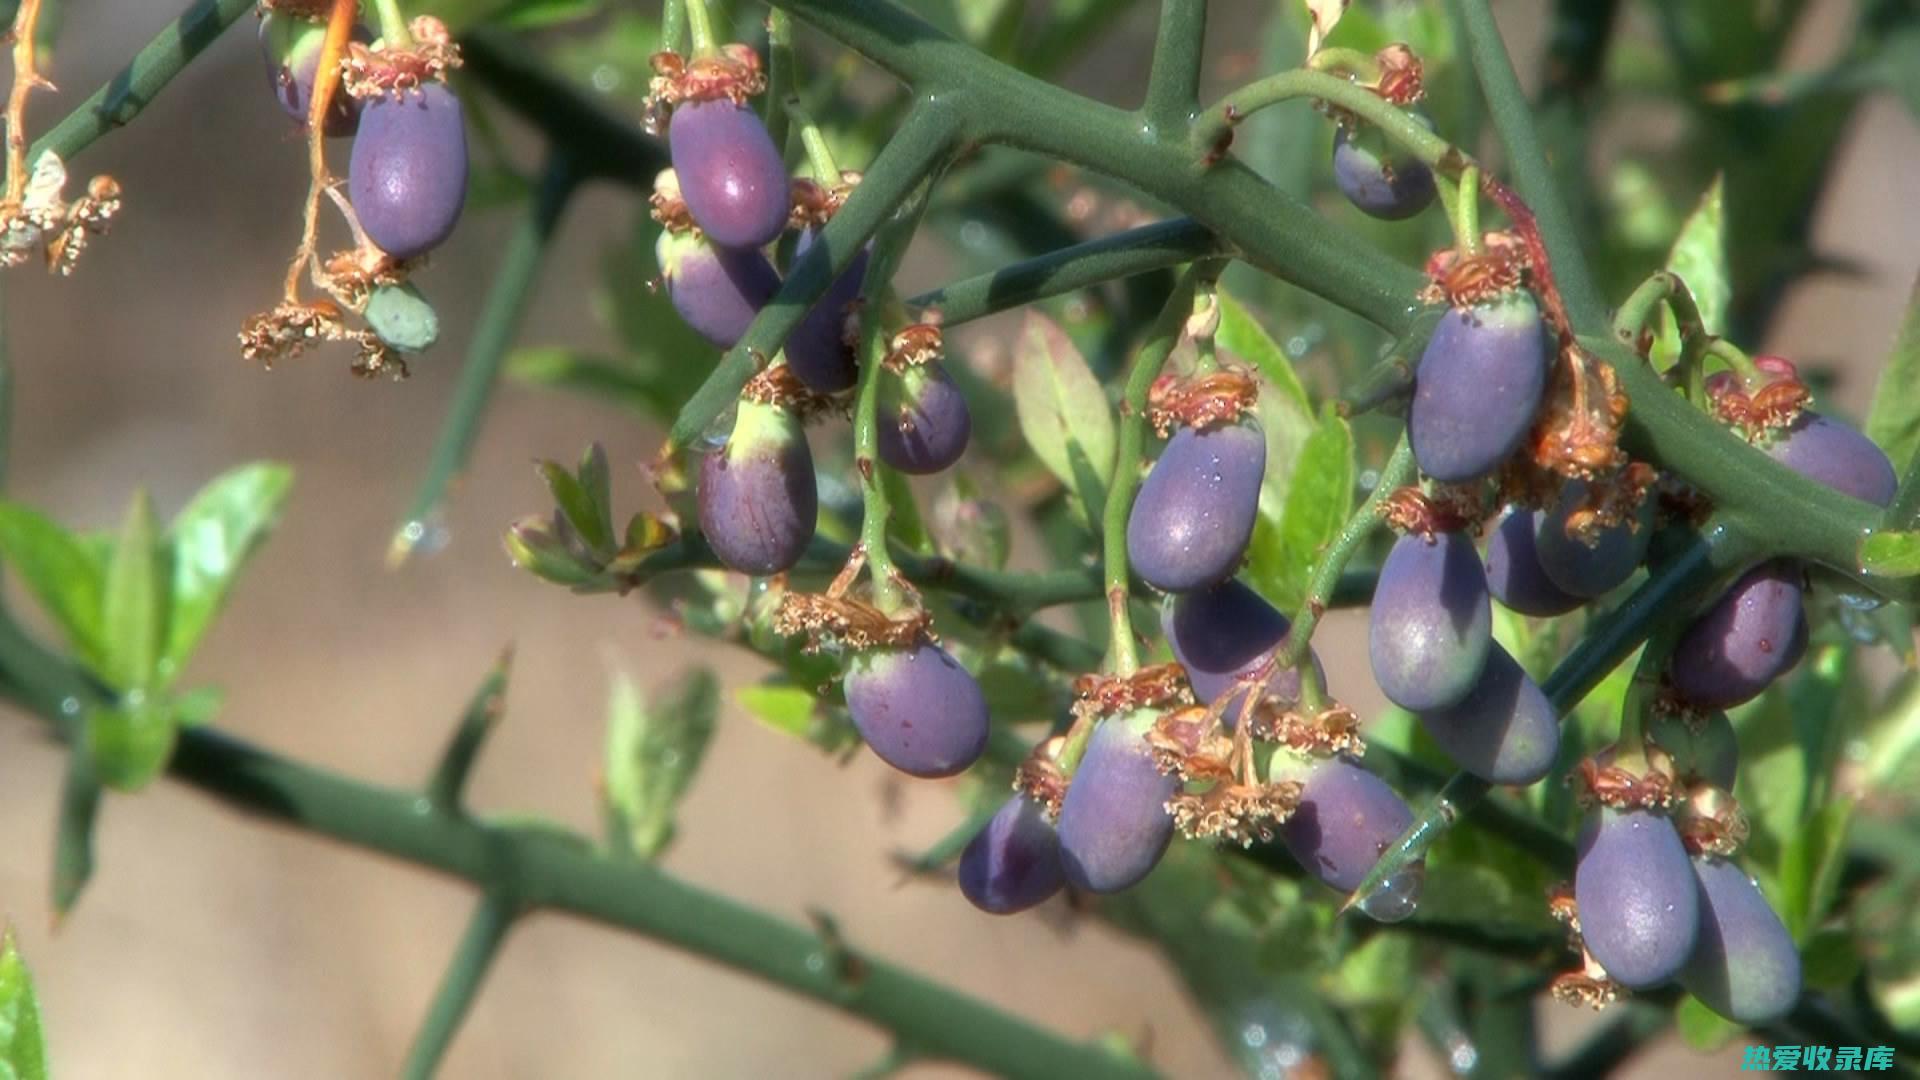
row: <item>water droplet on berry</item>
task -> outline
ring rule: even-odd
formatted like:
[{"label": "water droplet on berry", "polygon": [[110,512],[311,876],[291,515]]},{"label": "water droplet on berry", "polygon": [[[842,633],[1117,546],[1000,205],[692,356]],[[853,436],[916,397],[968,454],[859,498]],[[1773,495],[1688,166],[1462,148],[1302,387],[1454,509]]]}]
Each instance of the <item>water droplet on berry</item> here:
[{"label": "water droplet on berry", "polygon": [[1416,913],[1424,880],[1424,861],[1420,861],[1387,878],[1379,887],[1358,902],[1357,909],[1380,923],[1395,923],[1403,921]]}]

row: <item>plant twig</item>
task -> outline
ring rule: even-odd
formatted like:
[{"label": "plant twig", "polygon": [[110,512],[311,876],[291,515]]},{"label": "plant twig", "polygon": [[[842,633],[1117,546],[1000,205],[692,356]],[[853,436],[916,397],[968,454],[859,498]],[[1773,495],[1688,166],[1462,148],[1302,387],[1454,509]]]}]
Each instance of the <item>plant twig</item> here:
[{"label": "plant twig", "polygon": [[1162,0],[1155,45],[1142,112],[1157,126],[1176,131],[1185,126],[1197,106],[1207,22],[1207,0]]},{"label": "plant twig", "polygon": [[512,659],[512,648],[503,651],[485,677],[465,710],[425,787],[429,803],[436,811],[444,813],[464,813],[463,794],[466,782],[488,737],[498,722],[502,712]]},{"label": "plant twig", "polygon": [[446,1052],[479,991],[486,974],[512,926],[522,911],[507,892],[489,891],[481,895],[403,1067],[402,1075],[410,1080],[427,1080],[436,1074]]},{"label": "plant twig", "polygon": [[13,78],[6,104],[6,186],[4,199],[0,201],[0,222],[10,218],[21,208],[28,178],[25,115],[27,99],[33,90],[50,86],[37,70],[36,51],[39,43],[36,28],[41,0],[19,0],[11,32],[13,48]]},{"label": "plant twig", "polygon": [[[1381,523],[1380,509],[1393,491],[1414,479],[1415,465],[1409,440],[1403,435],[1379,475],[1379,480],[1364,502],[1354,510],[1316,563],[1308,582],[1306,597],[1291,622],[1285,649],[1276,660],[1279,667],[1298,667],[1306,660],[1314,632],[1342,578],[1345,567],[1362,544]],[[1309,664],[1302,672],[1311,671]]]}]

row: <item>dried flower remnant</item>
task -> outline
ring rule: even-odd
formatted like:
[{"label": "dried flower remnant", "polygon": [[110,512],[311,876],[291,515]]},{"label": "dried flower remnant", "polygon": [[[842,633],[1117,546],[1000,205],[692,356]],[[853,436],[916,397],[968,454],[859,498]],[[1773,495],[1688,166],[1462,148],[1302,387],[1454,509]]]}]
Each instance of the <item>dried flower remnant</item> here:
[{"label": "dried flower remnant", "polygon": [[412,43],[398,46],[381,40],[370,46],[359,42],[348,42],[340,66],[342,88],[351,96],[360,99],[390,95],[404,96],[434,82],[444,83],[449,72],[462,66],[461,52],[444,23],[432,16],[419,16],[409,24]]}]

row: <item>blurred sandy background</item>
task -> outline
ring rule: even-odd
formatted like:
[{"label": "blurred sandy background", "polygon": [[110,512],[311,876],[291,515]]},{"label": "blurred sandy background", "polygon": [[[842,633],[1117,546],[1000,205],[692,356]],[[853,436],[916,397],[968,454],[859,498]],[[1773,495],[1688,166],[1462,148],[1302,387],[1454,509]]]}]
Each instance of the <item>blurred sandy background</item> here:
[{"label": "blurred sandy background", "polygon": [[[462,703],[503,644],[519,646],[506,719],[477,771],[472,798],[485,810],[531,809],[586,830],[597,827],[593,790],[609,656],[657,683],[704,650],[699,642],[656,638],[651,613],[637,601],[574,598],[513,571],[497,543],[505,521],[545,504],[529,459],[570,456],[597,437],[621,464],[642,459],[657,438],[612,409],[506,387],[446,521],[451,544],[395,574],[382,565],[386,541],[420,474],[507,223],[501,213],[471,214],[422,280],[442,313],[443,341],[403,385],[351,379],[342,353],[321,352],[265,374],[239,361],[232,336],[243,317],[271,301],[296,233],[304,156],[263,87],[251,24],[244,21],[130,127],[87,150],[75,172],[111,171],[128,189],[125,215],[66,282],[21,269],[3,282],[19,385],[13,494],[73,523],[110,526],[135,485],[148,485],[167,514],[226,464],[270,457],[298,467],[289,513],[204,646],[191,678],[227,687],[226,728],[301,759],[395,785],[421,778]],[[246,821],[168,783],[104,807],[95,879],[69,924],[51,933],[47,881],[61,755],[28,717],[0,716],[0,913],[16,922],[40,984],[55,1066],[62,1077],[390,1076],[401,1060],[470,909],[467,889],[384,859]],[[980,917],[949,887],[898,883],[887,853],[932,841],[953,825],[956,807],[939,784],[898,785],[870,758],[843,769],[729,709],[666,863],[678,875],[797,919],[814,906],[833,912],[854,943],[1073,1034],[1151,1031],[1153,1056],[1173,1075],[1220,1075],[1227,1062],[1157,956],[1091,922]],[[884,1038],[860,1023],[640,938],[544,914],[519,924],[453,1048],[445,1074],[463,1077],[844,1075],[883,1054]],[[1905,300],[1920,229],[1901,184],[1920,148],[1906,114],[1889,102],[1863,110],[1818,232],[1822,248],[1873,268],[1871,281],[1804,288],[1779,328],[1777,351],[1877,363]],[[521,340],[607,346],[587,306],[600,244],[625,227],[633,201],[594,189],[570,211]],[[184,0],[71,2],[55,76],[65,92],[34,99],[38,131],[107,78]],[[1351,618],[1326,656],[1336,692],[1366,702]],[[1150,17],[1119,31],[1098,70],[1142,74]],[[1530,2],[1501,5],[1523,54],[1538,47]],[[1839,401],[1857,411],[1872,381],[1856,374],[1840,386]],[[1221,4],[1214,38],[1227,48],[1239,4]],[[618,468],[616,502],[639,496],[638,474]]]}]

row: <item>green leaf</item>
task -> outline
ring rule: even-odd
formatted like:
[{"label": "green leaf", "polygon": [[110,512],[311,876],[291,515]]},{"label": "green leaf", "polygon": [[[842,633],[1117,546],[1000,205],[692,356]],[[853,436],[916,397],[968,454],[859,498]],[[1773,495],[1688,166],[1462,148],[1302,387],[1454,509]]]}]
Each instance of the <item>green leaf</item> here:
[{"label": "green leaf", "polygon": [[1030,311],[1022,328],[1014,356],[1014,394],[1020,427],[1028,443],[1046,467],[1086,505],[1097,505],[1104,486],[1111,481],[1117,444],[1113,415],[1105,392],[1066,333],[1046,316]]},{"label": "green leaf", "polygon": [[33,509],[13,503],[0,503],[0,555],[10,564],[45,611],[51,616],[82,661],[95,670],[103,665],[105,655],[101,600],[105,583],[105,560],[94,555],[82,539]]},{"label": "green leaf", "polygon": [[1011,547],[1011,525],[1007,513],[999,504],[983,499],[967,474],[956,472],[934,498],[929,526],[941,554],[957,562],[995,570],[1005,568]]},{"label": "green leaf", "polygon": [[566,521],[591,550],[604,558],[610,557],[614,549],[610,520],[603,516],[602,509],[577,477],[558,462],[542,461],[537,467]]},{"label": "green leaf", "polygon": [[922,554],[933,554],[934,547],[908,478],[897,470],[890,468],[880,468],[879,474],[888,499],[890,514],[888,522],[888,535],[907,549]]},{"label": "green leaf", "polygon": [[225,601],[238,575],[279,521],[292,480],[292,469],[276,463],[253,463],[233,468],[207,484],[173,520],[168,531],[172,547],[172,591],[164,657],[174,675],[183,667]]},{"label": "green leaf", "polygon": [[611,502],[611,480],[609,463],[604,447],[595,441],[583,453],[577,472],[580,488],[584,492],[595,515],[595,532],[606,538],[609,547],[616,546],[616,537]]},{"label": "green leaf", "polygon": [[[1728,264],[1725,226],[1723,177],[1717,175],[1683,225],[1665,264],[1686,283],[1698,305],[1706,331],[1720,335],[1726,331],[1727,312],[1731,297],[1731,276]],[[1656,364],[1663,368],[1679,358],[1680,342],[1677,325],[1663,306],[1653,353]]]},{"label": "green leaf", "polygon": [[1845,836],[1856,803],[1851,798],[1841,798],[1826,804],[1815,811],[1784,847],[1777,874],[1779,894],[1773,898],[1788,929],[1799,942],[1805,943],[1819,924],[1832,900],[1845,854]]},{"label": "green leaf", "polygon": [[19,952],[16,938],[10,926],[0,933],[0,1080],[44,1080],[47,1074],[45,1043],[33,981]]},{"label": "green leaf", "polygon": [[1308,579],[1321,551],[1338,532],[1351,511],[1355,468],[1351,427],[1330,406],[1323,410],[1321,421],[1302,446],[1291,472],[1283,510],[1277,525],[1268,517],[1257,519],[1249,554],[1249,573],[1255,587],[1283,610],[1296,610],[1305,599]]},{"label": "green leaf", "polygon": [[169,583],[150,498],[142,490],[134,495],[113,550],[104,594],[105,667],[99,672],[110,685],[125,691],[146,690],[157,685],[158,665],[167,633]]},{"label": "green leaf", "polygon": [[838,753],[858,745],[859,737],[843,709],[824,708],[813,693],[802,687],[788,683],[772,682],[739,688],[735,693],[736,701],[761,723],[776,731],[802,740],[831,753]]},{"label": "green leaf", "polygon": [[1872,532],[1862,541],[1859,552],[1859,568],[1864,573],[1890,577],[1906,577],[1920,574],[1920,532],[1896,532]]},{"label": "green leaf", "polygon": [[702,667],[648,703],[625,671],[614,673],[610,693],[604,788],[612,831],[621,849],[644,858],[655,857],[670,843],[674,830],[675,808],[699,766],[713,732],[719,704],[719,685],[712,672]]},{"label": "green leaf", "polygon": [[94,708],[86,716],[87,749],[103,784],[120,791],[133,792],[143,788],[164,771],[177,738],[177,728],[173,714],[166,704],[137,691],[119,704]]},{"label": "green leaf", "polygon": [[1306,391],[1285,352],[1272,338],[1249,310],[1223,290],[1218,295],[1221,311],[1221,321],[1215,337],[1218,346],[1253,364],[1269,383],[1302,412],[1311,415],[1312,407]]},{"label": "green leaf", "polygon": [[558,346],[538,346],[518,350],[509,357],[506,370],[509,377],[531,385],[566,390],[654,417],[670,416],[675,405],[660,384],[647,378],[636,367],[609,358]]},{"label": "green leaf", "polygon": [[1897,474],[1904,475],[1920,446],[1920,395],[1913,391],[1920,383],[1920,279],[1917,279],[1895,341],[1882,365],[1878,384],[1865,426],[1865,433],[1889,455]]},{"label": "green leaf", "polygon": [[224,704],[224,690],[215,686],[203,686],[171,696],[170,702],[174,723],[181,727],[201,726],[211,722]]},{"label": "green leaf", "polygon": [[1698,1051],[1712,1051],[1724,1045],[1741,1030],[1740,1025],[1721,1017],[1697,998],[1688,994],[1675,1012],[1676,1023],[1681,1036],[1688,1045]]}]

